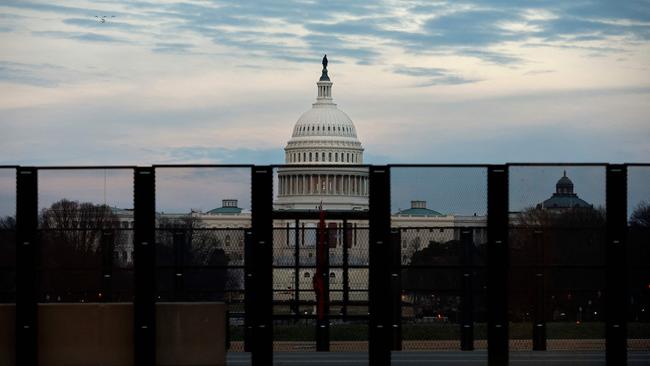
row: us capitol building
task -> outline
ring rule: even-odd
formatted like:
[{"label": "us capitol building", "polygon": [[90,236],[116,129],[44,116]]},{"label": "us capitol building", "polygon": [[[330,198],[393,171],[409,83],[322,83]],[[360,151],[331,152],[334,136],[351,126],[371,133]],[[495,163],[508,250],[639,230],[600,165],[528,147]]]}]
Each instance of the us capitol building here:
[{"label": "us capitol building", "polygon": [[[277,170],[277,195],[274,202],[274,210],[317,210],[320,205],[327,211],[368,211],[369,180],[367,167],[362,166],[364,149],[358,138],[357,131],[350,117],[338,108],[333,99],[332,92],[333,83],[328,74],[328,61],[325,55],[321,74],[316,84],[317,96],[310,109],[303,113],[294,125],[292,135],[285,148],[285,165]],[[428,208],[425,201],[419,200],[414,195],[410,208],[395,212],[392,216],[392,227],[413,228],[402,240],[403,262],[410,259],[409,253],[428,246],[431,241],[444,242],[458,238],[460,231],[457,227],[474,227],[476,243],[485,240],[486,217],[482,216],[462,216],[440,213]],[[213,197],[222,200],[222,206],[205,212],[197,211],[182,213],[157,213],[158,220],[168,222],[189,217],[202,228],[221,229],[222,241],[220,245],[232,265],[243,264],[244,228],[251,228],[251,212],[238,206],[238,201],[230,197]],[[345,223],[349,229],[348,234],[339,233],[329,242],[334,262],[347,234],[351,264],[368,262],[368,244],[367,221],[351,221]],[[274,220],[274,226],[279,229],[274,231],[274,264],[287,264],[293,259],[296,220]],[[299,220],[302,236],[300,247],[301,263],[309,263],[315,259],[317,221]],[[127,239],[121,246],[117,246],[115,256],[120,262],[133,263],[132,244]],[[124,227],[133,227],[132,211],[115,209],[116,213]],[[300,275],[301,287],[310,286],[314,268],[302,268]],[[333,289],[340,285],[340,269],[332,269],[331,284]],[[286,274],[278,274],[278,282],[283,278],[288,282],[275,284],[281,287],[290,286],[291,270],[286,269]],[[344,223],[340,220],[327,220],[327,228],[342,230]],[[368,274],[354,277],[363,282]],[[367,283],[349,284],[353,286],[366,287]]]},{"label": "us capitol building", "polygon": [[[367,167],[362,167],[364,150],[358,138],[356,129],[350,117],[338,108],[332,97],[332,82],[328,74],[328,61],[325,55],[321,75],[317,83],[317,97],[311,108],[300,116],[293,129],[292,135],[285,148],[285,165],[277,170],[277,196],[274,202],[274,210],[316,210],[322,204],[323,210],[350,211],[368,210],[369,179]],[[395,211],[391,218],[391,227],[404,229],[401,242],[403,264],[411,258],[408,254],[428,246],[431,241],[443,242],[460,238],[460,228],[472,228],[475,243],[485,243],[487,238],[487,217],[440,213],[427,207],[427,202],[418,199],[419,192],[412,192],[411,208]],[[243,263],[243,228],[251,228],[251,211],[239,207],[236,199],[221,196],[223,206],[204,212],[196,211],[175,214],[159,213],[157,218],[171,220],[190,217],[203,228],[231,229],[224,239],[223,248],[232,264]],[[573,184],[565,175],[558,182],[555,193],[552,198],[541,203],[538,208],[555,210],[588,205],[573,192]],[[281,263],[283,257],[289,258],[293,256],[295,220],[274,220],[274,227],[285,230],[276,230],[274,242],[283,243],[273,250],[278,257],[273,260]],[[361,258],[350,258],[351,262],[367,260],[368,234],[361,238],[355,239],[352,245]],[[124,246],[116,248],[116,257],[125,262],[132,262],[132,244],[126,240]],[[114,209],[124,227],[133,227],[132,210]],[[315,257],[315,236],[312,232],[310,243],[301,243],[305,248],[300,255],[309,258]],[[301,228],[315,230],[318,223],[300,219]],[[351,221],[346,224],[361,229],[367,228],[367,221]],[[328,228],[342,228],[343,221],[328,220]],[[343,235],[337,235],[334,246],[342,247]]]}]

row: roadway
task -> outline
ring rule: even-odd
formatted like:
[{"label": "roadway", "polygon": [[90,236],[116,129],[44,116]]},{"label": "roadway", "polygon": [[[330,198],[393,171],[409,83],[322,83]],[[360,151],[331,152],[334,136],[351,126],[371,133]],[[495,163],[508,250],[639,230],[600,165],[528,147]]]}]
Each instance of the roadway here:
[{"label": "roadway", "polygon": [[[523,352],[510,352],[510,365],[520,366],[529,365],[560,366],[605,365],[605,353],[601,351],[543,351],[539,352],[523,351]],[[487,352],[482,350],[468,352],[446,351],[424,352],[394,352],[392,358],[392,366],[434,365],[481,366],[487,365]],[[313,366],[368,365],[367,354],[363,352],[275,352],[274,357],[274,365],[278,366],[283,365],[289,366],[304,365]],[[650,352],[636,351],[628,351],[628,366],[650,366]],[[227,365],[240,366],[250,365],[250,354],[230,352],[227,359]]]}]

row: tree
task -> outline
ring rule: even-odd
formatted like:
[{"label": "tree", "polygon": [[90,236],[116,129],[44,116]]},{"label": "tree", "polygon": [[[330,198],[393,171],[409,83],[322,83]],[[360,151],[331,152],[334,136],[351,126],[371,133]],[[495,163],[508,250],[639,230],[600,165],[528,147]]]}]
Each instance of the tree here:
[{"label": "tree", "polygon": [[[102,275],[102,244],[106,240],[111,240],[113,245],[116,238],[116,231],[119,227],[119,219],[107,205],[98,205],[88,202],[80,202],[63,199],[54,203],[48,208],[42,210],[39,219],[40,224],[41,264],[43,271],[41,278],[41,292],[46,300],[77,301],[94,301],[100,298]],[[106,231],[114,235],[105,235]]]},{"label": "tree", "polygon": [[527,209],[519,213],[513,218],[509,241],[512,272],[510,278],[510,312],[513,320],[525,319],[531,313],[536,292],[535,281],[537,271],[536,266],[545,266],[544,284],[545,294],[543,300],[550,304],[545,307],[547,319],[578,319],[578,309],[591,309],[589,316],[600,313],[601,297],[604,281],[603,273],[599,270],[589,269],[589,266],[603,266],[605,262],[606,216],[604,208],[590,208],[546,209],[537,207]]},{"label": "tree", "polygon": [[16,267],[15,259],[16,247],[15,236],[16,222],[14,217],[8,216],[0,218],[0,303],[7,302],[11,302],[15,300],[15,265]]},{"label": "tree", "polygon": [[645,267],[650,261],[650,225],[650,203],[643,201],[636,206],[629,219],[629,225],[627,246],[628,250],[628,261],[629,281],[628,285],[630,292],[629,320],[646,322],[650,320],[650,282],[650,272]]},{"label": "tree", "polygon": [[641,201],[635,208],[630,218],[629,222],[630,226],[638,228],[650,228],[650,204],[645,201]]},{"label": "tree", "polygon": [[412,302],[415,316],[435,316],[441,313],[447,316],[457,314],[459,303],[458,292],[460,291],[459,272],[448,268],[434,268],[438,266],[459,263],[462,247],[462,242],[455,240],[445,242],[430,241],[426,247],[412,253],[408,266],[403,270],[402,289]]},{"label": "tree", "polygon": [[221,237],[224,231],[219,229],[214,230],[207,228],[195,215],[189,214],[175,217],[159,217],[158,222],[156,255],[158,267],[182,268],[183,272],[182,280],[176,278],[175,273],[163,270],[164,275],[158,277],[160,287],[163,292],[170,292],[172,299],[177,300],[183,299],[206,300],[223,300],[226,288],[237,287],[241,279],[236,275],[236,271],[229,271],[227,267],[229,260],[224,249],[224,238]]},{"label": "tree", "polygon": [[12,231],[16,229],[16,221],[14,217],[12,216],[7,216],[0,218],[0,231]]}]

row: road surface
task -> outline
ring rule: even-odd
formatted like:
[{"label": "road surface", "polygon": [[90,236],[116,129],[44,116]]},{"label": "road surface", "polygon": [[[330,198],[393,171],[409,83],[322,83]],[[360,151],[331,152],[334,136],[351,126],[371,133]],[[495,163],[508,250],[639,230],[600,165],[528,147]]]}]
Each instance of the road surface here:
[{"label": "road surface", "polygon": [[[543,351],[539,352],[525,351],[525,352],[510,352],[510,365],[519,366],[529,365],[560,366],[605,365],[605,353],[601,351]],[[394,352],[392,366],[453,365],[461,366],[468,365],[472,366],[487,365],[487,352],[482,350],[468,352],[450,351],[422,352]],[[291,366],[303,365],[312,366],[368,365],[366,352],[276,352],[274,356],[274,365],[278,366],[282,365]],[[650,352],[634,351],[628,351],[628,366],[650,366]],[[228,356],[227,365],[238,366],[250,365],[250,354],[230,352]]]}]

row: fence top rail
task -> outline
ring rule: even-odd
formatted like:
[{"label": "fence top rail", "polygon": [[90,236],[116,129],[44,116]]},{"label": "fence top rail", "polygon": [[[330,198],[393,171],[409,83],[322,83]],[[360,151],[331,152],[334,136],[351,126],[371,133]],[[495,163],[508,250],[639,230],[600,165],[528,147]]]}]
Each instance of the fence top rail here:
[{"label": "fence top rail", "polygon": [[535,163],[529,162],[517,162],[513,163],[506,163],[507,166],[520,167],[524,167],[528,166],[533,167],[543,167],[566,166],[573,166],[596,167],[605,167],[611,164],[610,163],[600,162],[533,162]]},{"label": "fence top rail", "polygon": [[316,164],[274,164],[268,165],[272,168],[312,168],[310,169],[319,168],[369,168],[374,165],[368,164],[353,164],[349,163],[347,164],[343,163],[335,164],[337,163],[325,164],[320,163]]},{"label": "fence top rail", "polygon": [[[34,166],[35,169],[40,170],[117,170],[124,169],[122,170],[130,169],[134,169],[138,166],[132,165],[108,165],[86,166],[80,166],[82,165],[76,166],[73,165],[69,166]],[[20,166],[20,168],[31,168],[28,166]]]},{"label": "fence top rail", "polygon": [[[140,167],[167,168],[247,168],[267,166],[273,168],[305,168],[326,167],[367,168],[375,166],[385,166],[399,168],[407,168],[411,167],[416,168],[430,167],[451,168],[484,168],[503,165],[514,166],[606,166],[620,163],[594,162],[510,162],[501,164],[495,163],[490,164],[486,163],[416,163],[412,164],[408,163],[382,164],[260,164],[170,164],[134,165],[22,165],[0,164],[0,169],[31,168],[46,170],[97,169],[132,169]],[[641,166],[646,167],[650,166],[650,162],[626,162],[619,165],[632,166]]]},{"label": "fence top rail", "polygon": [[496,164],[424,164],[426,163],[418,164],[405,164],[399,163],[401,164],[388,164],[388,167],[393,168],[486,168]]},{"label": "fence top rail", "polygon": [[257,165],[251,164],[154,164],[151,166],[155,169],[160,168],[252,168]]}]

